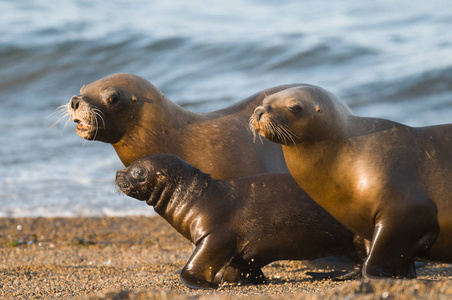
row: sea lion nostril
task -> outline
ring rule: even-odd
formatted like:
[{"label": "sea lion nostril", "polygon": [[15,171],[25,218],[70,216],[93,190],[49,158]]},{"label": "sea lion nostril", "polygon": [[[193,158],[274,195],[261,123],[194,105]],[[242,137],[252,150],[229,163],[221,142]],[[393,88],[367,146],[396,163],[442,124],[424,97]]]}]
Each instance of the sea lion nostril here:
[{"label": "sea lion nostril", "polygon": [[264,113],[264,110],[262,108],[258,107],[257,109],[256,107],[255,114],[256,120],[259,121]]},{"label": "sea lion nostril", "polygon": [[71,107],[73,110],[77,110],[79,106],[80,102],[80,98],[77,96],[73,96],[71,99],[71,104],[70,102]]}]

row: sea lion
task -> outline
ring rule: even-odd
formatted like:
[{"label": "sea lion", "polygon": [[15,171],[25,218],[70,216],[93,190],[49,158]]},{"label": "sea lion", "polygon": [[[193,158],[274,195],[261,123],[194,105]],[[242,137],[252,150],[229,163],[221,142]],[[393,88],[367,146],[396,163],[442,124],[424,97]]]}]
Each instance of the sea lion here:
[{"label": "sea lion", "polygon": [[276,260],[293,259],[312,259],[332,255],[345,255],[359,262],[362,249],[362,241],[355,239],[354,235],[308,197],[288,173],[277,173],[263,174],[225,181],[216,180],[173,155],[167,154],[154,154],[135,161],[124,170],[117,171],[116,182],[121,191],[134,198],[145,201],[149,205],[182,235],[194,244],[196,248],[180,274],[181,281],[190,288],[216,288],[223,282],[246,284],[258,284],[266,281],[260,268]]},{"label": "sea lion", "polygon": [[266,141],[254,144],[252,132],[248,129],[249,116],[262,101],[263,97],[295,85],[284,85],[267,89],[229,107],[209,113],[195,113],[187,110],[170,101],[163,93],[145,79],[131,74],[114,74],[82,87],[79,95],[73,96],[67,106],[68,111],[73,121],[77,123],[75,130],[83,139],[96,140],[112,144],[122,162],[126,166],[137,159],[153,153],[170,153],[176,155],[196,167],[218,179],[229,179],[270,172],[288,172],[280,146]]},{"label": "sea lion", "polygon": [[283,145],[284,156],[290,172],[303,190],[340,222],[355,233],[372,241],[369,254],[361,271],[365,277],[392,277],[411,278],[416,277],[413,262],[416,256],[444,262],[452,262],[452,183],[452,124],[415,128],[384,119],[355,116],[344,102],[330,92],[318,87],[306,85],[285,90],[266,97],[262,105],[256,108],[250,122],[256,131],[269,140]]}]

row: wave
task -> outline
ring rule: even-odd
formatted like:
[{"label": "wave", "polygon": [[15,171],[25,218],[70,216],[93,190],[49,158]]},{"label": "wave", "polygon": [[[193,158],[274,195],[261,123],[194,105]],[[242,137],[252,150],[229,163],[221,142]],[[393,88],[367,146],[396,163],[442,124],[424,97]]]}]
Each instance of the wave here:
[{"label": "wave", "polygon": [[401,102],[422,98],[427,98],[429,104],[435,103],[435,98],[439,98],[443,99],[443,95],[449,95],[450,103],[452,103],[452,66],[444,66],[446,67],[430,70],[426,70],[395,80],[382,80],[359,86],[357,86],[344,95],[344,98],[348,99],[349,104],[354,107],[365,105],[370,103]]},{"label": "wave", "polygon": [[57,119],[45,118],[79,91],[80,87],[115,72],[129,72],[148,79],[176,103],[195,111],[210,111],[222,108],[270,86],[297,82],[319,85],[339,95],[360,114],[391,118],[417,125],[449,120],[452,112],[452,57],[449,50],[452,43],[451,35],[445,29],[450,25],[451,11],[446,9],[447,0],[411,1],[409,7],[387,0],[372,4],[347,1],[322,5],[317,1],[233,1],[227,4],[234,9],[225,9],[224,3],[196,1],[155,2],[131,1],[92,2],[81,0],[66,2],[24,0],[20,1],[0,1],[0,7],[4,13],[0,21],[0,128],[5,132],[0,149],[0,198],[2,202],[1,216],[20,216],[96,214],[135,213],[139,210],[121,201],[114,187],[114,172],[122,166],[110,145],[82,140],[73,131],[74,124],[70,122],[62,137],[64,121],[50,131],[46,130]]}]

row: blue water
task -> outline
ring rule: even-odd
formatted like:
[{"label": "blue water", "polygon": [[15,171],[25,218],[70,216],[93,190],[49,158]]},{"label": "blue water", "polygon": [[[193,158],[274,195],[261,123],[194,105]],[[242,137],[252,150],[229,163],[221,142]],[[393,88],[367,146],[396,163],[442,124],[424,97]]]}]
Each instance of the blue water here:
[{"label": "blue water", "polygon": [[152,215],[154,211],[143,203],[121,195],[114,186],[114,174],[122,165],[110,145],[97,142],[86,142],[77,136],[72,121],[65,128],[66,119],[49,129],[59,116],[51,114],[61,105],[66,103],[84,85],[114,72],[126,72],[144,76],[175,102],[193,111],[210,111],[227,106],[265,88],[286,83],[302,82],[322,86],[343,98],[358,115],[383,117],[415,126],[452,122],[452,4],[449,0],[411,1],[296,1],[245,0],[211,1],[70,1],[28,0],[14,1],[0,0],[0,216]]}]

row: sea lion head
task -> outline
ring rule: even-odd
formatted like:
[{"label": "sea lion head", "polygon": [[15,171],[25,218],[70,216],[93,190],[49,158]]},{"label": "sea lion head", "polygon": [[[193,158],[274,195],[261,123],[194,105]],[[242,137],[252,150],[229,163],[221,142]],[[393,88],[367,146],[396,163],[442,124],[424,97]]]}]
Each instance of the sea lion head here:
[{"label": "sea lion head", "polygon": [[288,146],[307,141],[320,140],[327,138],[333,132],[338,131],[338,127],[334,125],[337,118],[343,118],[351,113],[349,107],[338,98],[324,89],[315,86],[305,85],[284,90],[266,97],[261,105],[256,108],[250,119],[250,128],[270,141]]},{"label": "sea lion head", "polygon": [[125,169],[117,171],[116,176],[116,183],[120,190],[127,195],[142,201],[146,200],[148,205],[154,205],[164,191],[166,189],[170,190],[174,183],[177,183],[179,180],[178,176],[185,167],[186,163],[184,162],[176,156],[167,154],[153,154],[135,161]]},{"label": "sea lion head", "polygon": [[149,199],[151,193],[153,182],[155,179],[150,173],[149,165],[144,161],[139,160],[135,162],[125,169],[117,171],[116,176],[116,183],[120,190],[125,194],[129,196],[143,201]]},{"label": "sea lion head", "polygon": [[124,134],[128,131],[134,130],[139,124],[141,116],[141,107],[146,103],[151,103],[161,96],[161,92],[146,80],[140,77],[129,74],[120,73],[105,77],[88,85],[84,85],[80,90],[80,94],[73,96],[68,104],[68,110],[72,120],[78,124],[75,129],[78,135],[87,140],[96,140],[113,144],[121,140]]}]

